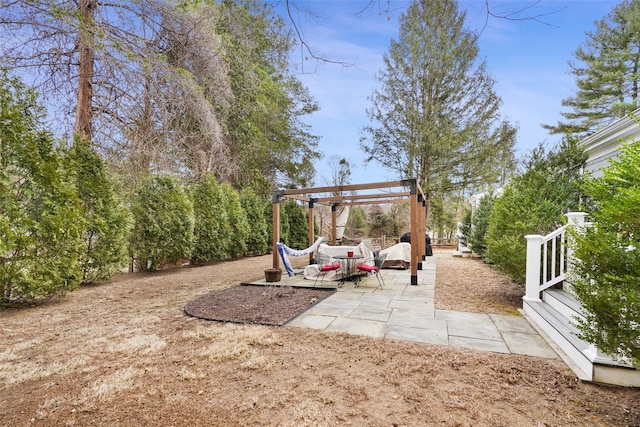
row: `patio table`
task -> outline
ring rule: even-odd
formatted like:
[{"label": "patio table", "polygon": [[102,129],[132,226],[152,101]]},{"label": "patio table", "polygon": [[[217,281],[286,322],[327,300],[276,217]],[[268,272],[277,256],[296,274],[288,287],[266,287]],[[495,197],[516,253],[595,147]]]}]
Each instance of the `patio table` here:
[{"label": "patio table", "polygon": [[361,255],[357,254],[359,255],[354,254],[354,255],[350,257],[347,255],[337,255],[332,257],[341,261],[345,261],[346,266],[345,271],[341,280],[339,286],[342,286],[346,280],[352,280],[356,287],[358,286],[359,280],[355,280],[351,277],[356,270],[356,266],[357,260],[365,258]]}]

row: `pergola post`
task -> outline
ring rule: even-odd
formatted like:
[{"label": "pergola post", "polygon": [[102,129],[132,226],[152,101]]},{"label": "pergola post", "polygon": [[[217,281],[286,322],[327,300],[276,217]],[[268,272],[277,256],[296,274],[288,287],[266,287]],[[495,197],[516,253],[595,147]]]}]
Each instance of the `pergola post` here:
[{"label": "pergola post", "polygon": [[418,270],[422,270],[423,268],[422,262],[425,258],[425,247],[424,230],[423,209],[424,203],[422,195],[418,193],[418,197],[417,202],[418,202],[417,217],[417,223],[418,233],[415,238],[417,239],[418,251],[418,257],[419,261],[417,266]]},{"label": "pergola post", "polygon": [[[308,226],[309,246],[311,247],[315,241],[314,218],[314,204],[317,199],[311,198],[308,203]],[[309,264],[311,264],[313,260],[313,253],[309,253]]]},{"label": "pergola post", "polygon": [[430,212],[431,208],[430,209],[431,203],[431,196],[429,192],[427,191],[425,195],[425,229],[429,221]]},{"label": "pergola post", "polygon": [[419,259],[417,238],[418,234],[418,203],[417,184],[415,179],[411,179],[410,182],[411,191],[410,189],[411,221],[411,233],[412,237],[411,242],[411,260],[410,264],[411,270],[411,285],[417,285],[418,283],[417,277],[418,265],[418,259]]},{"label": "pergola post", "polygon": [[278,190],[273,192],[272,199],[272,218],[272,265],[274,269],[279,268],[279,256],[277,248],[277,244],[280,239],[280,201],[283,195],[282,190]]},{"label": "pergola post", "polygon": [[426,220],[427,218],[427,204],[423,197],[422,200],[422,209],[420,210],[421,214],[421,223],[423,228],[424,240],[423,238],[422,259],[426,261],[427,253],[427,242],[426,244],[427,228]]},{"label": "pergola post", "polygon": [[331,207],[332,227],[332,245],[336,246],[337,228],[337,209],[339,205],[337,203],[333,203]]}]

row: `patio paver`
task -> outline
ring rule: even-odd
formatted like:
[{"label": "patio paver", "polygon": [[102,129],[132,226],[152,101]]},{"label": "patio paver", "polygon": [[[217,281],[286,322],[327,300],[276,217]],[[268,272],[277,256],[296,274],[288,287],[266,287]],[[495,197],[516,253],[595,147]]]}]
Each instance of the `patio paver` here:
[{"label": "patio paver", "polygon": [[[435,286],[435,267],[436,257],[428,257],[422,264],[423,270],[418,270],[418,285],[411,286],[410,270],[385,269],[381,271],[385,282],[384,290],[380,288],[374,275],[361,279],[358,287],[348,280],[341,288],[334,283],[323,282],[321,287],[335,287],[338,291],[287,323],[287,327],[301,327],[390,339],[403,340],[428,344],[447,345],[492,352],[520,354],[545,358],[559,358],[555,352],[522,316],[515,316],[436,310],[434,302]],[[283,284],[295,286],[313,286],[313,281],[305,280],[299,276],[283,278]]]}]

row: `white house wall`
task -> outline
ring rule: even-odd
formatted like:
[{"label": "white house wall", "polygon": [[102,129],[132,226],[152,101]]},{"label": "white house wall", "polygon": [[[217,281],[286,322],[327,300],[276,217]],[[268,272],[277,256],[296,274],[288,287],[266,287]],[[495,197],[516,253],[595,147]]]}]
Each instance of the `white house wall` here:
[{"label": "white house wall", "polygon": [[[640,127],[636,121],[627,116],[610,124],[584,139],[579,143],[585,150],[589,156],[585,166],[585,172],[590,172],[593,176],[598,177],[602,176],[601,170],[609,165],[610,159],[616,157],[619,152],[619,148],[625,142],[634,141],[640,141]],[[640,108],[631,113],[637,118],[640,118]]]}]

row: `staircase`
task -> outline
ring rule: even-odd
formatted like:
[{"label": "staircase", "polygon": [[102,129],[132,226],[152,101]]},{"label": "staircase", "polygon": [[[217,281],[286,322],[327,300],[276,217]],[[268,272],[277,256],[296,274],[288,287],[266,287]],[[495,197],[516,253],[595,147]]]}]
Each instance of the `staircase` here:
[{"label": "staircase", "polygon": [[[534,235],[525,236],[528,242],[527,251],[527,268],[526,293],[523,299],[523,309],[533,326],[543,331],[545,336],[567,364],[581,380],[612,385],[640,387],[640,371],[629,364],[614,361],[611,357],[600,352],[595,346],[580,339],[575,319],[582,317],[582,307],[570,292],[570,286],[566,281],[566,273],[569,263],[570,254],[567,248],[565,231],[564,227],[546,236]],[[567,215],[571,221],[584,224],[584,213],[571,213]]]}]

